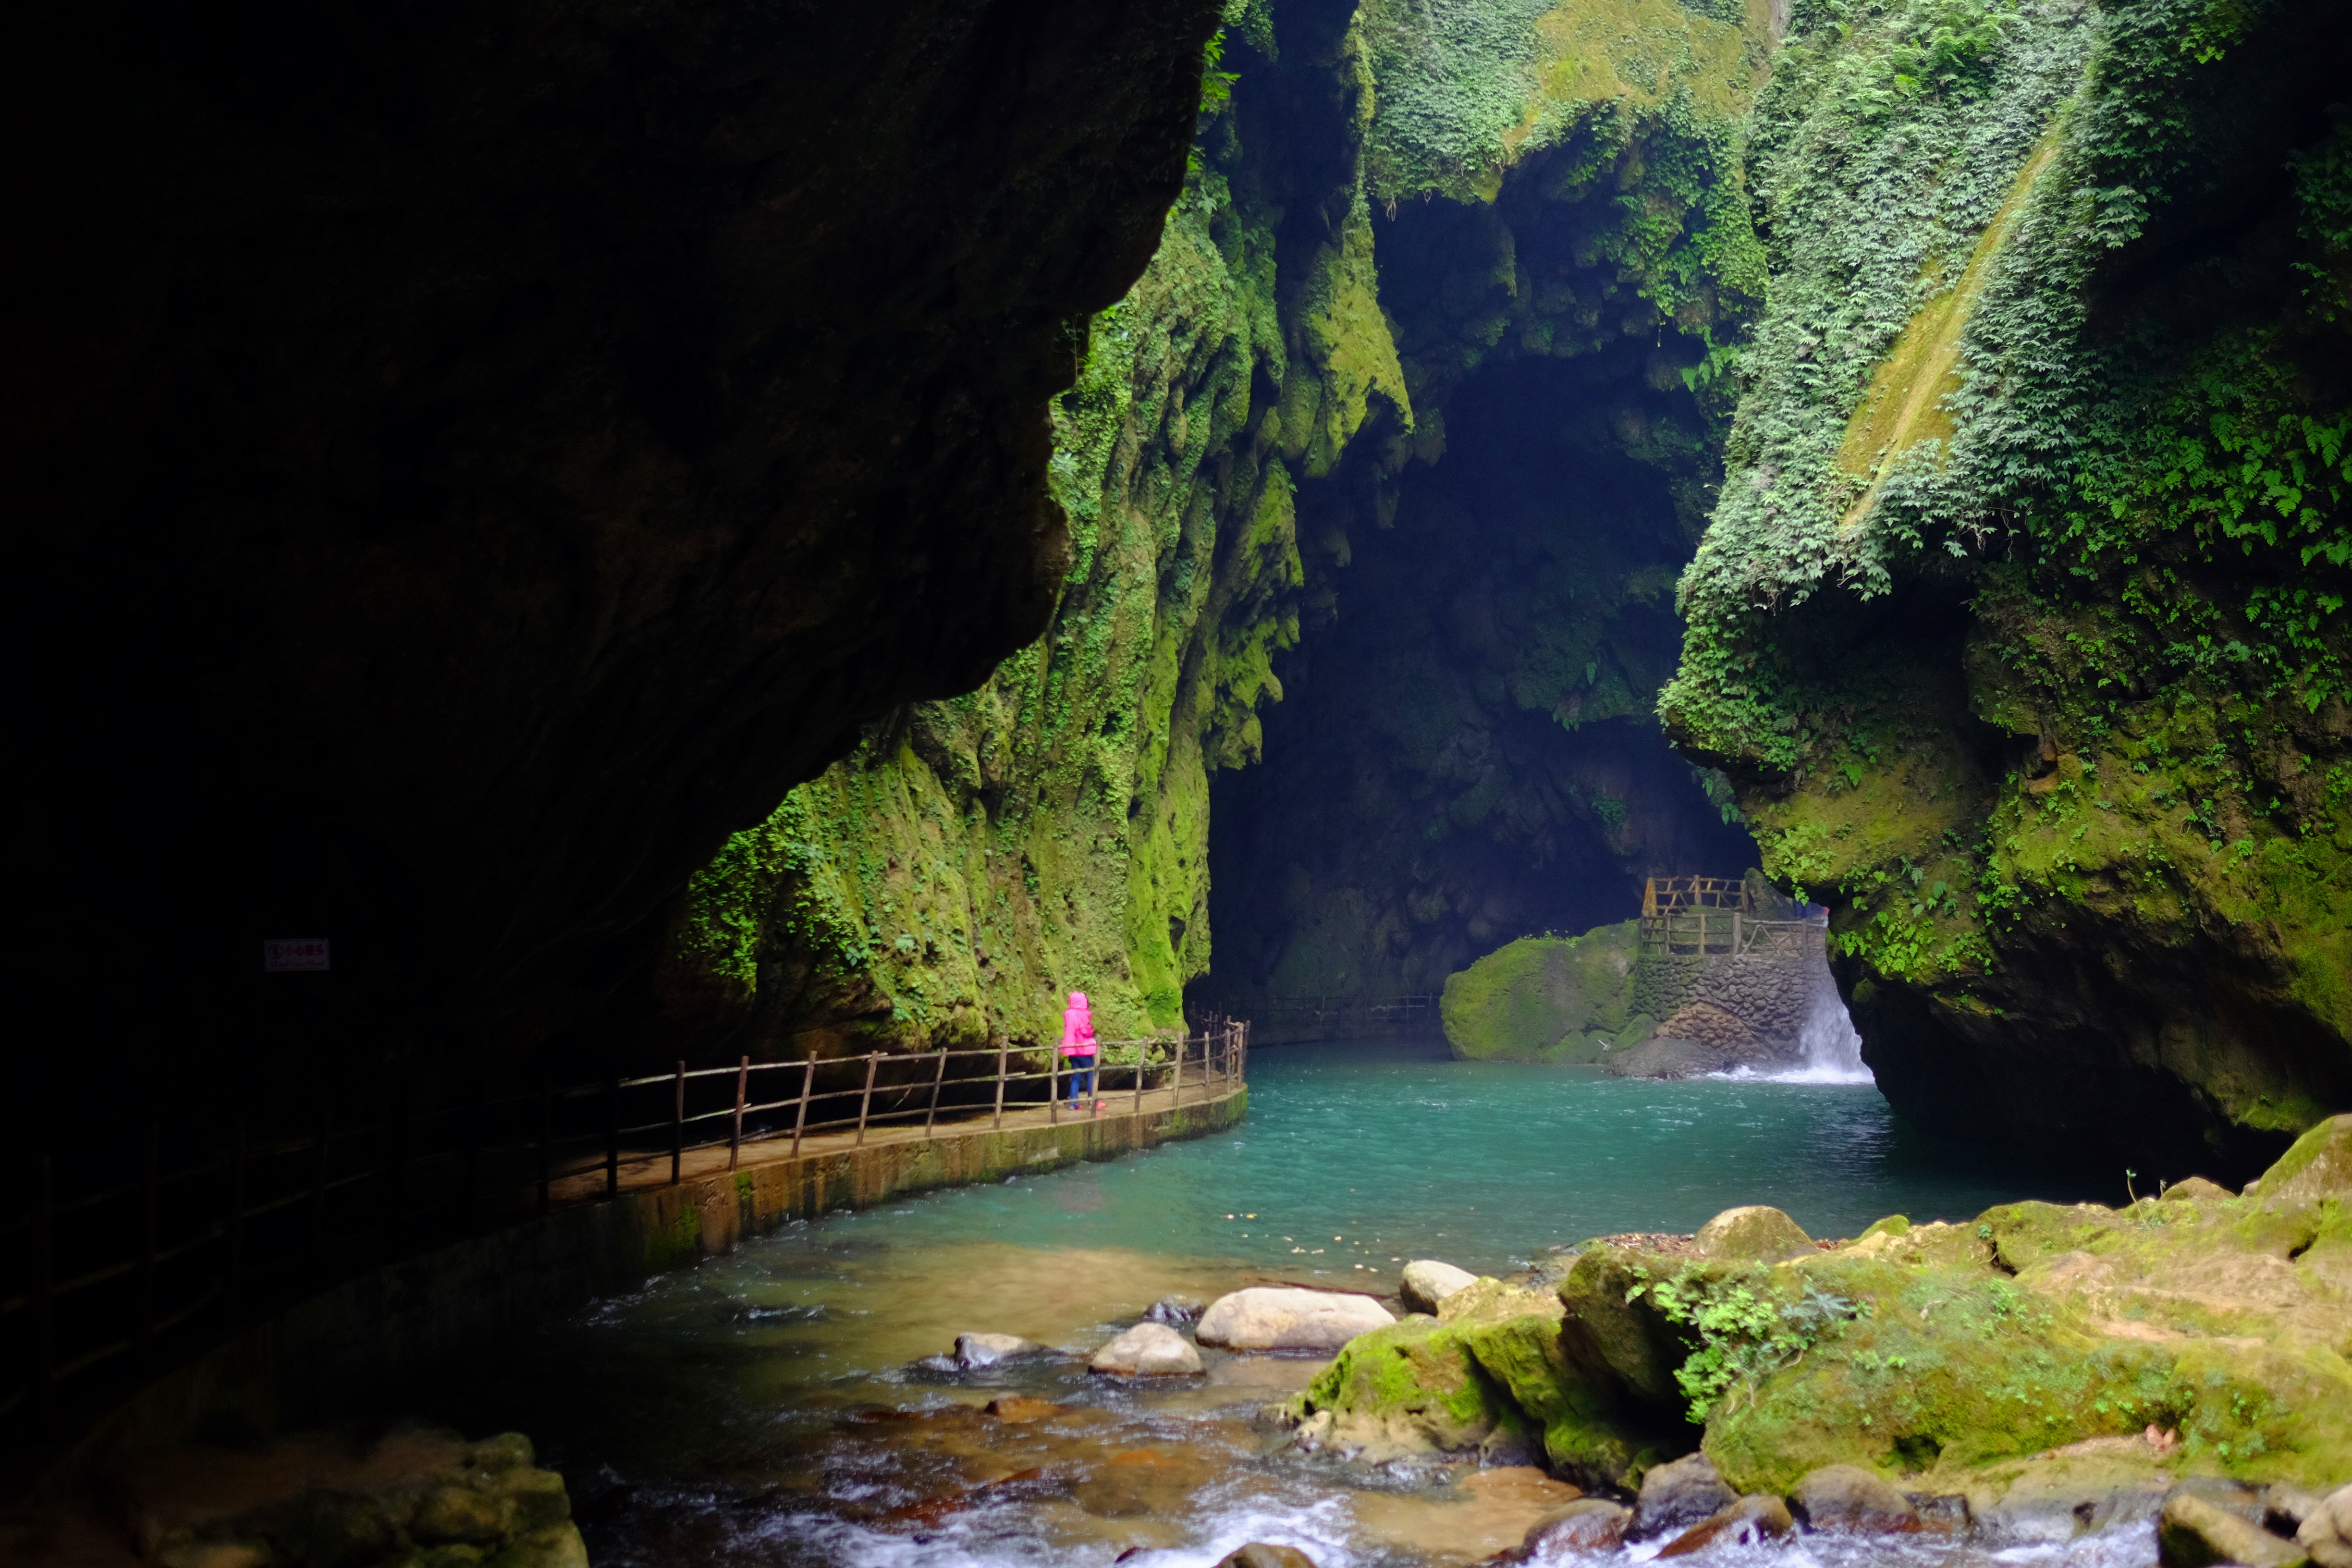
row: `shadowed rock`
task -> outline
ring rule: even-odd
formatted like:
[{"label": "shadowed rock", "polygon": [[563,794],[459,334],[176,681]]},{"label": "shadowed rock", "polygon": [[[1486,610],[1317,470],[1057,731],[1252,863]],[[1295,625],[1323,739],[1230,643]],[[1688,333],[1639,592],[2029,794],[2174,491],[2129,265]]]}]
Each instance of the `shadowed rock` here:
[{"label": "shadowed rock", "polygon": [[1634,1511],[1632,1536],[1638,1540],[1676,1531],[1707,1519],[1738,1500],[1738,1495],[1724,1480],[1711,1459],[1702,1453],[1696,1453],[1650,1469],[1643,1477]]},{"label": "shadowed rock", "polygon": [[1790,1513],[1781,1500],[1765,1493],[1740,1499],[1680,1535],[1659,1552],[1660,1559],[1687,1555],[1718,1544],[1749,1544],[1787,1536],[1794,1527]]},{"label": "shadowed rock", "polygon": [[1877,1533],[1916,1531],[1922,1528],[1918,1512],[1901,1492],[1870,1471],[1850,1465],[1832,1465],[1815,1469],[1802,1478],[1788,1498],[1793,1516],[1811,1531]]}]

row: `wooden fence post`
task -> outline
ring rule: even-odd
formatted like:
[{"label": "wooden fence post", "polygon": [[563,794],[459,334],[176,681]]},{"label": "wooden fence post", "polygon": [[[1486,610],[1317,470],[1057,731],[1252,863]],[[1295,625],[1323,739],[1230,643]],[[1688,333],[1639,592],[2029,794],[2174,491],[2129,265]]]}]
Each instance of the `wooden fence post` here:
[{"label": "wooden fence post", "polygon": [[938,1063],[924,1129],[924,1136],[927,1141],[931,1137],[943,1081],[945,1062],[948,1052],[944,1047],[939,1053]]},{"label": "wooden fence post", "polygon": [[1741,911],[1735,910],[1731,916],[1731,955],[1735,957],[1739,956],[1742,949],[1743,921]]},{"label": "wooden fence post", "polygon": [[1001,1130],[1003,1122],[1004,1091],[1008,1057],[1008,1048],[1001,1047],[998,1053],[994,1093],[993,1129]]},{"label": "wooden fence post", "polygon": [[868,1061],[861,1100],[854,1146],[862,1146],[866,1135],[868,1110],[880,1053],[877,1051],[868,1053]]},{"label": "wooden fence post", "polygon": [[137,1340],[141,1358],[151,1357],[156,1309],[156,1289],[157,1215],[160,1153],[160,1120],[150,1116],[143,1154],[139,1271],[140,1313]]},{"label": "wooden fence post", "polygon": [[1148,1056],[1148,1041],[1139,1040],[1137,1044],[1133,1103],[1133,1112],[1140,1116]]},{"label": "wooden fence post", "polygon": [[809,1054],[804,1069],[803,1084],[797,1107],[792,1152],[795,1158],[800,1154],[803,1130],[812,1090],[816,1057],[813,1049]]},{"label": "wooden fence post", "polygon": [[730,1134],[729,1168],[731,1173],[739,1167],[748,1076],[749,1058],[746,1054],[740,1057]]},{"label": "wooden fence post", "polygon": [[686,1062],[681,1059],[677,1062],[673,1111],[670,1184],[678,1184],[681,1179],[684,1111],[686,1087]]},{"label": "wooden fence post", "polygon": [[1049,1098],[1048,1102],[1049,1124],[1058,1126],[1059,1097],[1059,1064],[1063,1058],[1057,1046],[1049,1052],[1048,1083]]},{"label": "wooden fence post", "polygon": [[1171,1109],[1181,1104],[1181,1084],[1185,1049],[1187,1037],[1180,1036],[1176,1044],[1173,1072],[1171,1081]]},{"label": "wooden fence post", "polygon": [[616,1198],[619,1189],[618,1175],[619,1111],[620,1081],[617,1065],[608,1070],[605,1104],[605,1196],[608,1202]]}]

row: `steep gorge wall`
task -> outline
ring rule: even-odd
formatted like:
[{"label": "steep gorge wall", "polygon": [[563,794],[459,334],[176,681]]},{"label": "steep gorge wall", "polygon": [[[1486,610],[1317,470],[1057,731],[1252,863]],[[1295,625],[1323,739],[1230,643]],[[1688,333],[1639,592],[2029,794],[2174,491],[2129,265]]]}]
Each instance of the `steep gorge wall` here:
[{"label": "steep gorge wall", "polygon": [[1882,1089],[1906,1115],[1958,1131],[2098,1150],[2146,1170],[2242,1177],[2322,1113],[2352,1103],[2352,729],[2346,437],[2352,432],[2352,153],[2342,88],[2352,28],[2336,6],[2162,0],[1991,7],[1959,1],[1895,7],[1801,5],[1752,141],[1773,263],[1773,299],[1745,359],[1724,497],[1681,593],[1691,630],[1662,710],[1683,751],[1727,769],[1775,877],[1832,906],[1837,969]]},{"label": "steep gorge wall", "polygon": [[1087,990],[1107,1038],[1180,1028],[1183,982],[1207,966],[1207,774],[1259,757],[1259,702],[1280,692],[1271,658],[1297,640],[1303,569],[1294,494],[1300,480],[1324,474],[1370,418],[1410,430],[1409,403],[1378,302],[1360,165],[1370,93],[1360,37],[1347,12],[1286,11],[1278,42],[1265,8],[1229,7],[1225,72],[1205,103],[1193,168],[1143,279],[1091,324],[1077,386],[1055,401],[1052,487],[1072,518],[1073,559],[1048,629],[969,696],[910,706],[868,727],[854,754],[788,796],[764,826],[740,834],[690,888],[659,983],[665,1038],[722,1040],[764,1053],[964,1046],[1057,1034],[1062,991]]},{"label": "steep gorge wall", "polygon": [[[1077,555],[1049,633],[971,698],[918,706],[868,730],[861,750],[733,843],[694,886],[661,981],[665,1037],[820,1052],[1049,1036],[1062,990],[1088,990],[1118,1036],[1176,1026],[1220,926],[1218,994],[1263,982],[1287,952],[1289,984],[1369,994],[1400,977],[1346,952],[1410,949],[1433,984],[1484,935],[1557,910],[1557,897],[1479,907],[1480,858],[1531,859],[1557,889],[1603,868],[1612,914],[1639,870],[1746,861],[1748,848],[1642,719],[1674,658],[1666,589],[1695,540],[1712,468],[1706,385],[1763,280],[1731,150],[1770,47],[1769,10],[1610,3],[1495,7],[1298,3],[1227,8],[1231,100],[1203,117],[1196,170],[1146,279],[1095,325],[1085,376],[1057,413],[1056,487],[1076,521]],[[1444,468],[1444,408],[1485,363],[1561,366],[1591,389],[1547,440],[1585,465],[1640,474],[1565,519],[1539,495],[1460,497],[1400,475],[1473,473],[1480,426],[1513,399],[1471,410],[1473,459]],[[1312,717],[1340,743],[1279,746],[1259,795],[1287,813],[1219,808],[1218,854],[1237,920],[1210,920],[1209,776],[1259,762],[1265,702],[1325,668],[1349,671],[1353,691]],[[1495,614],[1439,612],[1465,643],[1455,669],[1406,647],[1436,597],[1478,599],[1497,560],[1538,581]],[[1396,839],[1420,837],[1431,815],[1458,819],[1474,853],[1437,858],[1418,879],[1395,876]],[[1270,837],[1309,858],[1336,845],[1344,859],[1306,900],[1273,895],[1298,855],[1255,851]],[[1374,536],[1437,540],[1464,533],[1459,551],[1382,552]],[[1484,849],[1494,803],[1526,831]],[[1387,625],[1390,643],[1362,649],[1347,640],[1355,626]]]}]

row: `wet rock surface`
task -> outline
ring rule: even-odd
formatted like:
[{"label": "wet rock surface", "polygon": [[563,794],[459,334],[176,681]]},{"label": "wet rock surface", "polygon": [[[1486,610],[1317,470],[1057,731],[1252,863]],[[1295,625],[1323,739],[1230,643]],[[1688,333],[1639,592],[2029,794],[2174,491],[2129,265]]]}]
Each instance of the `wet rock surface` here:
[{"label": "wet rock surface", "polygon": [[1790,1492],[1788,1500],[1794,1518],[1810,1531],[1864,1533],[1908,1533],[1923,1529],[1919,1512],[1904,1494],[1882,1477],[1853,1465],[1828,1466],[1807,1473]]},{"label": "wet rock surface", "polygon": [[1256,1287],[1233,1292],[1213,1301],[1200,1319],[1195,1336],[1202,1344],[1240,1351],[1290,1350],[1334,1351],[1360,1334],[1394,1323],[1393,1316],[1370,1297],[1293,1288]]},{"label": "wet rock surface", "polygon": [[447,1568],[494,1561],[500,1568],[586,1568],[587,1560],[562,1476],[535,1467],[530,1440],[517,1433],[469,1444],[449,1433],[411,1428],[365,1445],[334,1434],[298,1434],[251,1450],[186,1448],[152,1451],[125,1458],[112,1479],[113,1511],[143,1562],[173,1568]]},{"label": "wet rock surface", "polygon": [[1435,1314],[1447,1297],[1476,1282],[1477,1277],[1454,1266],[1436,1260],[1422,1259],[1407,1263],[1401,1275],[1401,1300],[1408,1310]]},{"label": "wet rock surface", "polygon": [[1713,1548],[1755,1544],[1789,1536],[1794,1528],[1790,1510],[1780,1498],[1769,1495],[1744,1496],[1675,1538],[1657,1553],[1660,1559],[1681,1557]]},{"label": "wet rock surface", "polygon": [[1700,1452],[1651,1468],[1643,1478],[1630,1533],[1638,1540],[1680,1531],[1706,1520],[1738,1501],[1739,1494],[1726,1483],[1712,1459]]},{"label": "wet rock surface", "polygon": [[1132,1376],[1183,1375],[1202,1372],[1202,1361],[1197,1350],[1178,1332],[1158,1322],[1145,1321],[1127,1330],[1097,1351],[1087,1364],[1093,1372]]}]

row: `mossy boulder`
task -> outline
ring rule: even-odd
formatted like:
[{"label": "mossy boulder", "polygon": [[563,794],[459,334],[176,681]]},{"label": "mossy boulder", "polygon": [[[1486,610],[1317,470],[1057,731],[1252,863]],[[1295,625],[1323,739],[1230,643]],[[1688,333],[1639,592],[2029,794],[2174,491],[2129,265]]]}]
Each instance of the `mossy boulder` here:
[{"label": "mossy boulder", "polygon": [[1464,1059],[1590,1063],[1636,1041],[1640,1029],[1632,1011],[1632,976],[1637,951],[1637,922],[1630,921],[1570,938],[1528,937],[1512,942],[1447,978],[1440,1008],[1444,1032],[1455,1056]]},{"label": "mossy boulder", "polygon": [[1511,1403],[1473,1358],[1465,1341],[1467,1329],[1417,1317],[1355,1338],[1288,1407],[1302,1429],[1320,1440],[1375,1452],[1457,1451],[1474,1447],[1507,1422]]},{"label": "mossy boulder", "polygon": [[1765,1205],[1745,1205],[1723,1211],[1706,1223],[1695,1237],[1695,1244],[1702,1255],[1712,1259],[1780,1262],[1815,1251],[1815,1242],[1783,1211]]},{"label": "mossy boulder", "polygon": [[2315,1204],[2331,1196],[2340,1200],[2352,1200],[2352,1115],[2336,1115],[2307,1130],[2262,1178],[2244,1188],[2244,1196],[2260,1198],[2266,1206]]}]

